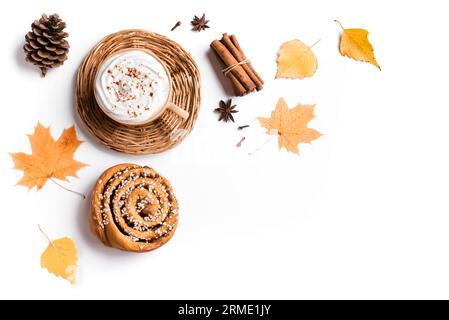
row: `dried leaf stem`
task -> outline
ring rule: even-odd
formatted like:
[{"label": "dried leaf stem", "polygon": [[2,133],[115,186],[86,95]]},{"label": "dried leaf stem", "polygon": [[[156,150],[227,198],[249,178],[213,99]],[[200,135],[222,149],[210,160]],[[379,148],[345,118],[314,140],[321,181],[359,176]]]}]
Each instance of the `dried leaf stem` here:
[{"label": "dried leaf stem", "polygon": [[50,245],[51,244],[54,247],[53,241],[50,238],[43,230],[40,225],[41,224],[38,224],[38,228],[40,231],[48,241]]},{"label": "dried leaf stem", "polygon": [[277,137],[275,136],[277,135],[274,135],[267,140],[261,145],[252,152],[248,153],[249,155],[253,155],[261,149],[266,145],[272,140]]},{"label": "dried leaf stem", "polygon": [[335,22],[336,23],[340,26],[342,30],[346,30],[345,29],[341,23],[337,20],[334,20]]},{"label": "dried leaf stem", "polygon": [[312,48],[318,44],[321,40],[322,39],[318,39],[310,48]]},{"label": "dried leaf stem", "polygon": [[64,190],[65,190],[72,193],[82,197],[85,201],[86,197],[85,195],[81,193],[70,189],[64,186],[59,183],[53,178],[49,178],[49,180],[50,180],[58,186]]}]

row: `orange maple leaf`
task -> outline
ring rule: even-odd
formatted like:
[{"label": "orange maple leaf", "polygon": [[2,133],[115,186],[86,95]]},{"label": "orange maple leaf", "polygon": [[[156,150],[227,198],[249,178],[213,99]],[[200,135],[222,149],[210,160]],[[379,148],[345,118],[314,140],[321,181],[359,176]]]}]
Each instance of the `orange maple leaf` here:
[{"label": "orange maple leaf", "polygon": [[276,106],[276,108],[272,113],[270,118],[258,118],[262,126],[268,130],[267,134],[273,134],[278,135],[279,150],[284,147],[289,151],[293,153],[299,154],[298,143],[308,143],[320,137],[321,133],[313,129],[307,127],[308,123],[314,118],[314,105],[304,105],[298,104],[295,108],[289,109],[284,99],[280,98]]},{"label": "orange maple leaf", "polygon": [[11,154],[15,164],[14,169],[22,170],[24,174],[23,178],[16,184],[28,187],[30,189],[36,186],[39,191],[45,185],[48,180],[54,178],[66,181],[68,176],[77,177],[77,171],[86,166],[86,165],[73,159],[73,157],[77,149],[82,142],[77,138],[76,131],[74,126],[68,129],[65,129],[57,141],[52,136],[50,132],[50,128],[47,128],[38,123],[35,129],[34,135],[28,135],[31,146],[32,154],[18,153]]}]

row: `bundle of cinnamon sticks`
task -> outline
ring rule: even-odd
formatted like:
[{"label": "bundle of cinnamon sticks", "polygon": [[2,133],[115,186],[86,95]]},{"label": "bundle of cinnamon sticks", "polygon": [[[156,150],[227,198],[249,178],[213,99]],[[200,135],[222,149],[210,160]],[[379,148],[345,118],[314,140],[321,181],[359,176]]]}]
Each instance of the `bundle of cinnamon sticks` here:
[{"label": "bundle of cinnamon sticks", "polygon": [[230,36],[225,33],[221,40],[214,40],[210,45],[223,65],[223,74],[230,79],[236,95],[241,96],[245,95],[255,90],[260,91],[263,87],[264,82],[254,69],[242,50],[234,34]]}]

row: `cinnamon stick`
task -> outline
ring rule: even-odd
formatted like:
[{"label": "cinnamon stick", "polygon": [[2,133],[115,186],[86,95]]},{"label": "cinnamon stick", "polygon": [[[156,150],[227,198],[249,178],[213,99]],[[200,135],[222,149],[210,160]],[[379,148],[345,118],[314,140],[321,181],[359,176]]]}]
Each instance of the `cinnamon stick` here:
[{"label": "cinnamon stick", "polygon": [[[237,47],[229,36],[225,32],[221,41],[227,48],[239,63],[246,60],[246,57],[239,46]],[[256,88],[259,92],[263,87],[263,81],[261,81],[260,77],[256,74],[250,63],[248,62],[249,63],[242,64],[242,67],[246,72],[256,86]],[[234,38],[235,40],[235,35]]]},{"label": "cinnamon stick", "polygon": [[[240,51],[243,56],[244,59],[247,59],[242,49],[241,48],[239,43],[235,35],[231,35],[230,38],[235,47]],[[249,66],[254,73],[255,75],[262,85],[264,84],[264,82],[263,80],[257,72],[256,72],[250,62],[249,65]]]},{"label": "cinnamon stick", "polygon": [[242,66],[237,63],[239,63],[223,43],[215,39],[211,44],[211,46],[223,61],[227,67],[233,67],[231,71],[228,74],[232,73],[245,88],[249,92],[253,91],[256,87],[255,83],[251,79],[245,70]]},{"label": "cinnamon stick", "polygon": [[[247,94],[247,92],[245,88],[239,81],[232,73],[229,73],[227,76],[230,80],[235,94],[238,96],[242,96]],[[224,68],[228,67],[226,65],[219,55],[214,51],[217,58],[220,62],[223,68]]]},{"label": "cinnamon stick", "polygon": [[210,45],[213,50],[224,67],[224,73],[230,80],[236,94],[240,96],[247,94],[255,90],[262,90],[264,82],[246,57],[234,34],[230,36],[225,33],[221,40],[214,40]]}]

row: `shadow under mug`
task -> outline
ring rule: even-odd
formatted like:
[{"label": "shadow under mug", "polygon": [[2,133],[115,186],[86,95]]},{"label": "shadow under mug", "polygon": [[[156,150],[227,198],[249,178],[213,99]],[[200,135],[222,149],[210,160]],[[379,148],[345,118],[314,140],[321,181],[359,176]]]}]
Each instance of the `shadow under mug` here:
[{"label": "shadow under mug", "polygon": [[172,102],[171,101],[173,91],[172,80],[170,73],[165,63],[158,58],[154,53],[147,49],[137,48],[131,48],[127,49],[116,51],[112,56],[107,59],[103,63],[98,69],[97,73],[95,77],[95,85],[97,81],[98,74],[103,68],[104,63],[112,57],[126,52],[135,51],[141,51],[153,57],[163,68],[167,76],[169,84],[169,92],[166,101],[162,107],[154,114],[149,118],[144,121],[138,122],[133,122],[122,120],[118,120],[114,118],[109,114],[109,110],[104,106],[101,100],[97,96],[96,90],[94,88],[94,93],[95,99],[98,105],[103,112],[112,119],[122,124],[128,125],[132,125],[137,126],[147,124],[157,119],[167,110],[169,110],[179,116],[183,121],[188,120],[190,113]]}]

